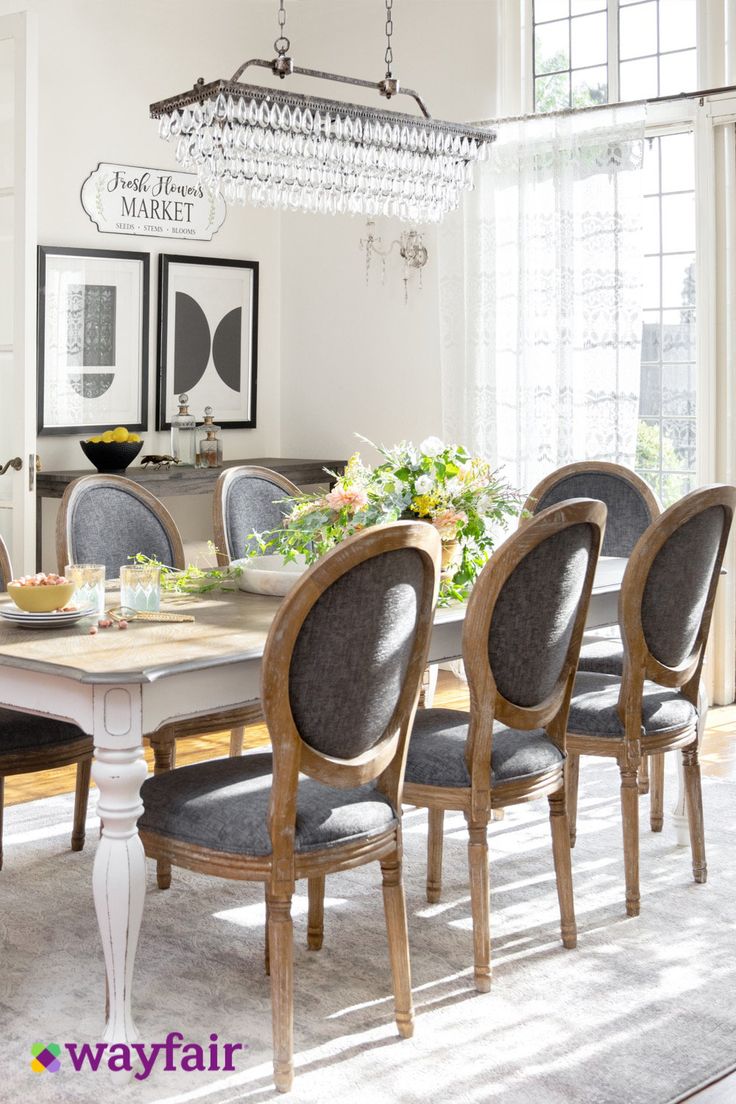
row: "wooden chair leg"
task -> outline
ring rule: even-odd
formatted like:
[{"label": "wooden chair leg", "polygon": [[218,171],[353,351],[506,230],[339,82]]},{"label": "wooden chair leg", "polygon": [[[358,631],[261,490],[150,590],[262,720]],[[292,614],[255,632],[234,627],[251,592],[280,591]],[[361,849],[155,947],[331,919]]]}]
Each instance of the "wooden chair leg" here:
[{"label": "wooden chair leg", "polygon": [[638,916],[640,911],[639,868],[639,817],[638,764],[634,767],[620,763],[621,783],[621,799],[624,857],[626,890],[626,911],[629,916]]},{"label": "wooden chair leg", "polygon": [[293,927],[291,915],[291,895],[272,895],[269,889],[267,903],[271,976],[274,1082],[278,1092],[289,1092],[293,1082]]},{"label": "wooden chair leg", "polygon": [[325,876],[319,876],[308,878],[308,922],[307,945],[309,950],[319,951],[323,943],[324,921]]},{"label": "wooden chair leg", "polygon": [[266,976],[270,976],[270,952],[269,929],[269,915],[268,892],[266,887],[266,916],[264,932],[264,971]]},{"label": "wooden chair leg", "polygon": [[3,828],[4,806],[4,777],[0,775],[0,870],[2,869],[3,861]]},{"label": "wooden chair leg", "polygon": [[396,1024],[401,1037],[408,1038],[413,1035],[413,1017],[414,1013],[412,1001],[407,918],[401,871],[401,860],[398,851],[381,862],[384,908],[386,921],[390,962],[393,982]]},{"label": "wooden chair leg", "polygon": [[71,850],[77,852],[83,849],[85,838],[85,828],[92,760],[91,755],[79,761],[77,765],[73,828],[71,840]]},{"label": "wooden chair leg", "polygon": [[230,757],[236,757],[241,755],[243,750],[244,736],[245,731],[243,726],[232,728],[230,736],[230,748],[229,753]]},{"label": "wooden chair leg", "polygon": [[474,980],[477,991],[488,992],[491,986],[490,908],[490,897],[487,838],[487,825],[473,825],[466,815],[469,831],[468,854],[474,953]]},{"label": "wooden chair leg", "polygon": [[[641,758],[638,774],[638,789],[640,796],[649,793],[650,787],[650,766],[649,761],[650,757],[644,753]],[[652,763],[652,768],[655,766]]]},{"label": "wooden chair leg", "polygon": [[440,902],[442,877],[444,809],[428,808],[428,838],[426,896],[429,903],[435,903]]},{"label": "wooden chair leg", "polygon": [[566,794],[564,786],[557,792],[549,795],[548,799],[549,803],[553,856],[561,921],[561,935],[563,946],[569,950],[577,946],[577,932],[574,905],[571,862],[570,833],[566,804]]},{"label": "wooden chair leg", "polygon": [[707,879],[707,867],[704,842],[704,826],[701,781],[697,743],[690,746],[682,751],[684,769],[686,805],[688,817],[694,880],[698,883],[705,883]]},{"label": "wooden chair leg", "polygon": [[571,848],[575,846],[579,779],[579,755],[569,751],[565,767],[566,797],[566,807],[569,826],[569,844]]},{"label": "wooden chair leg", "polygon": [[[176,743],[174,739],[162,733],[159,739],[155,736],[150,738],[150,742],[154,755],[154,776],[169,771],[174,767]],[[158,858],[156,865],[157,885],[160,890],[170,889],[172,873],[171,861]]]},{"label": "wooden chair leg", "polygon": [[650,760],[651,787],[650,792],[650,826],[652,832],[661,832],[663,825],[664,774],[665,760],[663,753],[646,757]]}]

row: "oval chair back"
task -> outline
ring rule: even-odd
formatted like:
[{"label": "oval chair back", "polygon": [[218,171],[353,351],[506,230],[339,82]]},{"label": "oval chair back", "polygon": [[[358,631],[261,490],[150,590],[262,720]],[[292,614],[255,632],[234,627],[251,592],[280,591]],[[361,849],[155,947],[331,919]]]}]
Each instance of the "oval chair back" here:
[{"label": "oval chair back", "polygon": [[100,474],[82,477],[69,484],[63,496],[57,520],[57,560],[60,573],[70,563],[104,563],[108,578],[117,577],[121,566],[131,563],[130,557],[140,553],[176,568],[185,568],[185,562],[182,538],[170,513],[158,499],[133,481],[120,476]]},{"label": "oval chair back", "polygon": [[601,555],[613,557],[629,557],[640,536],[661,512],[661,505],[651,488],[632,470],[622,465],[599,461],[584,461],[563,466],[546,477],[533,489],[524,506],[524,511],[535,514],[548,507],[568,499],[584,497],[604,502],[608,511]]},{"label": "oval chair back", "polygon": [[0,535],[0,591],[6,592],[8,583],[12,580],[13,576],[9,552],[6,543]]},{"label": "oval chair back", "polygon": [[299,488],[285,477],[265,467],[243,465],[226,469],[218,479],[213,497],[213,527],[219,565],[226,566],[232,559],[237,559],[258,548],[258,543],[250,534],[268,532],[280,527],[284,516],[289,511],[289,504],[279,500],[301,494]]}]

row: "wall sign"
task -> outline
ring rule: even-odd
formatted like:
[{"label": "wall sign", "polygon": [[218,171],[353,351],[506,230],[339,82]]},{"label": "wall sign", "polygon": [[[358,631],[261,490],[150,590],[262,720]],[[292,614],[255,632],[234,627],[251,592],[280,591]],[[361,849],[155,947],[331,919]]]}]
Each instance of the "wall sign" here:
[{"label": "wall sign", "polygon": [[100,162],[84,183],[81,192],[82,206],[100,232],[210,241],[225,220],[226,206],[222,196],[209,197],[195,174]]}]

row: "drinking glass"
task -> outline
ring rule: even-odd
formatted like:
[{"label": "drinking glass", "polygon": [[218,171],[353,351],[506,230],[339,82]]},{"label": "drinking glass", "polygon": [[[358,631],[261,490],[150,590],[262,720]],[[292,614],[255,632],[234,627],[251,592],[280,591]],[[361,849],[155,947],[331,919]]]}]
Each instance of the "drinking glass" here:
[{"label": "drinking glass", "polygon": [[64,571],[65,577],[75,585],[75,591],[71,601],[80,608],[92,607],[97,617],[103,617],[105,610],[105,566],[98,564],[88,564],[83,563],[66,565]]},{"label": "drinking glass", "polygon": [[120,594],[121,606],[131,608],[137,611],[157,612],[160,608],[160,569],[159,565],[141,564],[120,566]]}]

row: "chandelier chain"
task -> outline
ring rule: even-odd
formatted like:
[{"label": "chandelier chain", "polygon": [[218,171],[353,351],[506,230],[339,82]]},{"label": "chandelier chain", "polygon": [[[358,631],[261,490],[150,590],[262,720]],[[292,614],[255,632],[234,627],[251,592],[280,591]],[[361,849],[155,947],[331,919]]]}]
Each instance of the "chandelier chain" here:
[{"label": "chandelier chain", "polygon": [[290,41],[285,32],[286,21],[285,0],[279,0],[278,22],[279,28],[279,35],[274,43],[274,48],[279,56],[284,56],[290,48]]},{"label": "chandelier chain", "polygon": [[393,0],[386,0],[386,14],[385,31],[387,44],[385,53],[386,73],[386,78],[390,79],[392,75],[393,52],[391,39],[394,30],[392,13],[393,5]]}]

